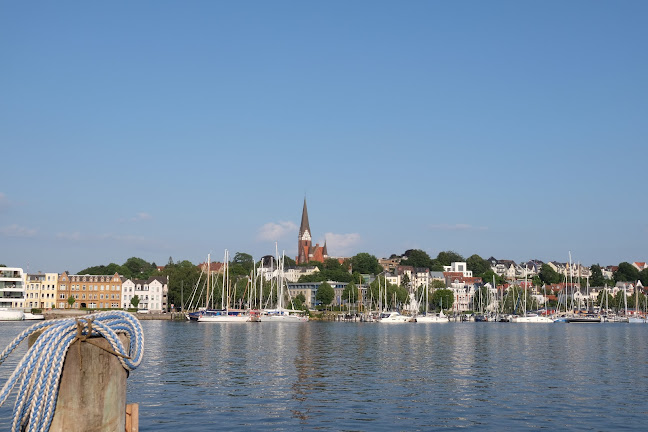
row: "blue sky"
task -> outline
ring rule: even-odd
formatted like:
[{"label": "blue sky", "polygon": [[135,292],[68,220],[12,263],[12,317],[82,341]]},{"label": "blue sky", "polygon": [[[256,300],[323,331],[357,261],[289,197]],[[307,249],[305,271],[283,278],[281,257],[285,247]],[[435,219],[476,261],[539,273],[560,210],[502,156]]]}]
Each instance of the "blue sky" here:
[{"label": "blue sky", "polygon": [[274,253],[274,243],[294,257],[303,198],[307,198],[314,241],[327,241],[330,255],[346,256],[365,251],[380,257],[419,247],[434,256],[441,250],[506,259],[567,260],[570,250],[575,261],[606,264],[648,260],[648,224],[644,160],[648,130],[648,57],[646,53],[648,2],[647,1],[421,1],[65,2],[5,2],[0,5],[0,155],[4,165],[0,185],[0,263],[36,271],[74,272],[93,265],[122,262],[134,255],[163,265],[170,257],[200,262],[210,252],[219,259],[226,248],[259,256]]}]

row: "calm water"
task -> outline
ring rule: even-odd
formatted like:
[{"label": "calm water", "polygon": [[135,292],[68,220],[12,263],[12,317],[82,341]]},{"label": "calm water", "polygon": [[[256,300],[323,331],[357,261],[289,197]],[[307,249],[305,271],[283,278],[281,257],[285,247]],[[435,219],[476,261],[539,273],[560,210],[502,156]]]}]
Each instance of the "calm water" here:
[{"label": "calm water", "polygon": [[[271,323],[223,324],[144,321],[146,347],[144,363],[128,378],[128,402],[140,402],[140,427],[142,431],[264,430],[424,431],[449,428],[478,428],[490,430],[566,429],[571,430],[644,430],[648,410],[648,325],[614,324],[534,324],[480,323],[419,324],[329,323],[281,324]],[[3,347],[26,325],[22,323],[2,323],[0,343]],[[0,430],[7,430],[8,407],[1,408]],[[5,380],[14,367],[2,365],[0,375]]]}]

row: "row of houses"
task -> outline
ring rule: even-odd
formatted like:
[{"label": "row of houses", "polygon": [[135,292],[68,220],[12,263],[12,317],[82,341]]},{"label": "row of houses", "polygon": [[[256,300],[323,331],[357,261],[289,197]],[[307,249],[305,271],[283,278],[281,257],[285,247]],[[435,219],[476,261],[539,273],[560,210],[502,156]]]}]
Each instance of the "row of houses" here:
[{"label": "row of houses", "polygon": [[[525,276],[532,277],[540,273],[542,267],[545,263],[556,272],[564,277],[587,278],[591,276],[591,268],[578,263],[551,261],[546,263],[541,260],[531,260],[524,262],[517,263],[513,260],[490,258],[486,259],[490,264],[492,271],[498,275],[508,280],[523,279]],[[402,257],[380,258],[379,263],[386,272],[393,273],[398,273],[401,266]],[[618,266],[602,266],[601,270],[604,278],[613,279],[613,273],[617,270]],[[635,262],[631,263],[637,270],[641,271],[648,268],[648,263],[644,262]]]},{"label": "row of houses", "polygon": [[[49,273],[25,274],[22,268],[5,268],[0,268],[0,307],[19,308],[36,308],[41,309],[62,308],[114,309],[132,307],[131,301],[136,295],[139,299],[138,308],[154,311],[162,311],[167,310],[168,302],[168,276],[158,276],[143,280],[126,278],[116,273],[112,275],[71,275],[66,272],[60,273]],[[70,297],[75,300],[71,305],[69,301]]]}]

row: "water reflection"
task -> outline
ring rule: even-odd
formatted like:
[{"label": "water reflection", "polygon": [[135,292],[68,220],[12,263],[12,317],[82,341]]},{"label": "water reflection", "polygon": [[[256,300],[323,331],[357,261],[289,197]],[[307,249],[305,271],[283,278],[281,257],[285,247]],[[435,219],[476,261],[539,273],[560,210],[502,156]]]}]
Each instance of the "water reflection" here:
[{"label": "water reflection", "polygon": [[[386,326],[368,323],[237,324],[222,324],[144,321],[146,351],[143,363],[128,379],[128,402],[139,402],[141,431],[200,431],[218,428],[228,430],[430,430],[461,427],[495,429],[641,429],[648,407],[645,401],[648,370],[648,326],[620,324],[600,325],[534,325],[495,323],[456,323],[448,325],[404,325]],[[25,326],[3,325],[3,347]],[[4,366],[2,376],[6,378],[12,369]],[[0,418],[11,410],[3,407]],[[8,425],[0,419],[0,430]]]}]

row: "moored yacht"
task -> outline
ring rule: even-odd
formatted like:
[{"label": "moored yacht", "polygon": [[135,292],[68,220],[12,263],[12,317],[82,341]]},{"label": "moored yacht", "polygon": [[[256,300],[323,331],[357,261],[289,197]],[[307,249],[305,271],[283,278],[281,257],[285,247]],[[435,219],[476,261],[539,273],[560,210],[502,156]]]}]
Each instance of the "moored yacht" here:
[{"label": "moored yacht", "polygon": [[551,323],[555,322],[551,318],[544,316],[536,314],[528,314],[524,316],[513,316],[510,320],[510,322],[519,323]]},{"label": "moored yacht", "polygon": [[233,310],[222,310],[212,311],[208,314],[206,313],[198,316],[197,321],[200,322],[248,322],[252,321],[251,316],[244,311],[240,310]]},{"label": "moored yacht", "polygon": [[393,311],[391,312],[384,312],[380,314],[379,322],[384,323],[399,323],[416,322],[412,317],[402,315],[398,312]]}]

